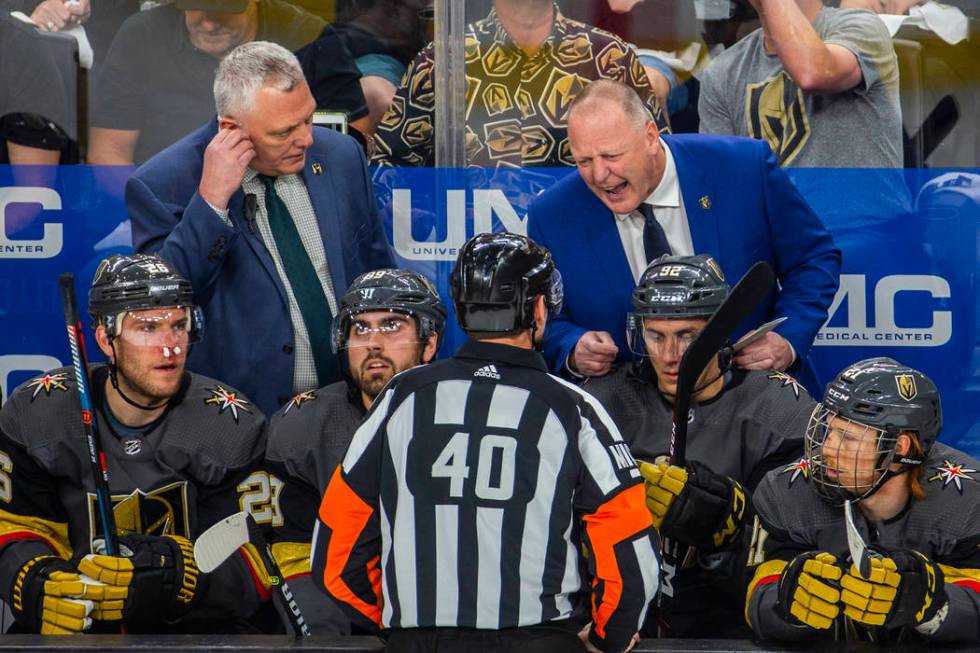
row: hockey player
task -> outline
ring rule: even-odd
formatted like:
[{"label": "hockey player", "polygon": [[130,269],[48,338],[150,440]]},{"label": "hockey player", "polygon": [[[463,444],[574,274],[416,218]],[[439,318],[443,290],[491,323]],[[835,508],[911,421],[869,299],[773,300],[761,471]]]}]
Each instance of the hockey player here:
[{"label": "hockey player", "polygon": [[255,632],[256,615],[267,597],[268,577],[250,564],[248,552],[234,556],[211,574],[198,574],[191,540],[212,523],[240,509],[236,486],[264,453],[264,419],[242,395],[220,382],[184,371],[189,346],[201,334],[202,320],[189,283],[156,255],[110,256],[99,266],[88,298],[95,329],[95,340],[109,364],[92,366],[90,384],[95,418],[106,460],[121,557],[97,554],[102,538],[74,374],[70,368],[55,369],[17,388],[0,412],[0,594],[13,609],[18,632],[73,633],[89,630],[118,631],[120,620],[129,632]]},{"label": "hockey player", "polygon": [[[715,261],[709,255],[660,257],[645,269],[634,292],[628,340],[637,357],[634,364],[622,367],[607,376],[590,379],[584,387],[606,407],[638,460],[646,482],[647,502],[661,536],[679,542],[679,570],[664,568],[664,593],[672,593],[664,603],[656,629],[673,637],[748,637],[743,615],[745,556],[739,535],[745,522],[751,525],[751,492],[768,471],[801,459],[802,439],[814,402],[794,380],[782,372],[749,371],[731,368],[731,353],[722,352],[711,360],[696,383],[688,419],[688,463],[682,468],[665,463],[671,434],[673,403],[681,357],[728,295],[729,287]],[[644,631],[655,630],[652,618]]]},{"label": "hockey player", "polygon": [[[889,358],[873,358],[849,366],[831,382],[807,429],[805,465],[794,473],[771,472],[758,487],[754,500],[760,525],[753,539],[759,563],[748,591],[746,617],[759,637],[790,640],[825,637],[870,639],[876,641],[926,640],[938,643],[977,643],[980,638],[980,492],[975,475],[980,462],[936,441],[942,422],[939,392],[928,377]],[[852,501],[855,527],[871,556],[865,568],[859,542],[851,549],[842,504]]]},{"label": "hockey player", "polygon": [[431,282],[420,274],[405,269],[383,269],[359,275],[345,293],[332,326],[333,346],[348,380],[297,395],[271,419],[266,458],[271,482],[278,485],[276,492],[282,513],[270,511],[258,518],[272,526],[273,552],[311,629],[315,635],[350,634],[350,620],[315,588],[310,577],[310,541],[318,505],[333,471],[339,465],[356,430],[378,393],[396,373],[432,361],[439,347],[447,311]]},{"label": "hockey player", "polygon": [[[561,283],[548,251],[522,236],[507,233],[478,235],[462,246],[450,283],[459,323],[471,338],[450,359],[410,370],[394,378],[376,399],[329,484],[320,507],[313,548],[313,577],[359,623],[386,632],[389,651],[583,651],[572,616],[578,591],[591,589],[593,625],[587,635],[589,650],[624,651],[631,643],[658,585],[657,537],[643,502],[643,485],[627,448],[602,407],[585,392],[551,375],[536,348],[562,300]],[[586,548],[593,585],[584,577],[580,544]]]}]

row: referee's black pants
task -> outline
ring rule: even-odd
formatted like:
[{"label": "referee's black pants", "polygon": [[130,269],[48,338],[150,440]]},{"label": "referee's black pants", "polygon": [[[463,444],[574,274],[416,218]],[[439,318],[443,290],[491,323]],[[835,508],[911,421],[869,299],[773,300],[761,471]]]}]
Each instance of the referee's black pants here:
[{"label": "referee's black pants", "polygon": [[575,632],[566,624],[548,624],[499,630],[490,630],[463,628],[422,628],[394,629],[388,634],[385,652],[391,653],[578,653],[587,650]]}]

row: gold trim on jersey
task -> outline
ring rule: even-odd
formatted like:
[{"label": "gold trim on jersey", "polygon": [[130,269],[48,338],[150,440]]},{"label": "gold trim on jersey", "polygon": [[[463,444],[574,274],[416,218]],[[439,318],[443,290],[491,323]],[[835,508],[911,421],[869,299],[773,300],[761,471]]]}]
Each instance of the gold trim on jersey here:
[{"label": "gold trim on jersey", "polygon": [[966,568],[958,568],[938,563],[944,575],[944,583],[965,584],[969,585],[976,591],[980,591],[980,569]]},{"label": "gold trim on jersey", "polygon": [[[256,547],[252,543],[247,543],[239,549],[246,558],[250,568],[257,581],[267,590],[271,589],[273,585],[273,579],[270,575]],[[279,578],[275,584],[279,584],[283,581]]]},{"label": "gold trim on jersey", "polygon": [[779,576],[788,564],[785,560],[774,559],[760,563],[755,572],[746,592],[744,615],[747,624],[751,625],[749,614],[750,601],[753,594],[762,581],[773,576]]},{"label": "gold trim on jersey", "polygon": [[63,522],[57,522],[31,516],[21,515],[0,509],[0,540],[4,539],[9,534],[26,531],[36,535],[50,545],[61,558],[68,559],[72,557],[73,550],[68,535],[68,524]]},{"label": "gold trim on jersey", "polygon": [[311,573],[311,543],[279,542],[271,545],[273,555],[283,574],[287,579],[297,576]]}]

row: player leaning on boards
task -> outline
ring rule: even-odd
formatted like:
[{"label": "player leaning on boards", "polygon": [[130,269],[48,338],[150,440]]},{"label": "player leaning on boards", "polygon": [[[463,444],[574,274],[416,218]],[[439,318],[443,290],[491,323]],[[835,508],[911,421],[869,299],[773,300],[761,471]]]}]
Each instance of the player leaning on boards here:
[{"label": "player leaning on boards", "polygon": [[280,512],[271,509],[264,521],[272,527],[273,552],[314,635],[351,634],[350,620],[315,589],[310,574],[310,542],[318,505],[332,473],[342,461],[348,445],[375,398],[397,372],[431,362],[439,349],[447,312],[431,281],[418,273],[403,269],[382,269],[357,276],[341,300],[337,318],[333,321],[333,345],[346,380],[297,395],[271,418],[266,463],[274,483],[283,484],[277,493]]},{"label": "player leaning on boards", "polygon": [[[697,380],[689,412],[687,462],[682,468],[663,462],[640,462],[640,469],[646,481],[647,503],[660,534],[696,548],[688,557],[681,551],[683,566],[669,584],[674,593],[660,617],[671,637],[747,637],[743,614],[745,555],[740,536],[744,523],[752,524],[751,492],[768,471],[800,459],[802,436],[815,403],[795,381],[784,373],[732,368],[730,351],[714,355]],[[637,358],[609,375],[590,379],[584,387],[607,408],[637,460],[664,461],[669,449],[678,370],[682,356],[729,294],[730,288],[716,262],[709,256],[660,256],[645,269],[632,296],[633,312],[629,318],[628,341]],[[664,569],[665,591],[670,570]]]},{"label": "player leaning on boards", "polygon": [[[377,398],[323,496],[313,544],[313,577],[359,623],[382,630],[388,639],[388,651],[519,651],[541,653],[585,650],[576,633],[586,624],[572,621],[575,600],[591,585],[593,626],[586,636],[590,650],[621,651],[630,646],[658,585],[657,537],[643,502],[642,480],[615,426],[597,400],[550,374],[538,349],[548,322],[561,307],[561,280],[548,251],[522,236],[507,233],[477,235],[462,247],[450,282],[458,320],[470,338],[451,359],[409,370],[395,377]],[[593,586],[579,567],[587,564]]]},{"label": "player leaning on boards", "polygon": [[[977,460],[936,441],[942,422],[939,392],[928,377],[889,358],[873,358],[849,366],[831,382],[807,429],[805,466],[794,472],[773,471],[763,480],[754,497],[761,528],[753,539],[761,559],[748,592],[746,616],[758,636],[789,641],[823,637],[872,639],[887,643],[905,639],[938,642],[979,642],[980,632],[980,488],[972,475],[980,466]],[[842,504],[852,501],[857,537],[849,538]],[[864,541],[871,560],[857,567]],[[849,539],[855,542],[853,559],[849,556]]]},{"label": "player leaning on boards", "polygon": [[[13,608],[17,632],[74,633],[86,630],[118,632],[121,620],[129,632],[254,632],[262,600],[247,555],[236,555],[211,574],[198,574],[190,541],[212,523],[239,509],[236,484],[261,459],[264,449],[264,419],[234,388],[184,370],[187,353],[203,326],[188,283],[156,255],[110,256],[99,265],[88,300],[97,342],[110,364],[92,366],[90,383],[95,417],[105,454],[120,550],[133,552],[128,558],[89,554],[103,535],[96,525],[94,483],[89,465],[72,368],[55,369],[17,388],[0,413],[0,596]],[[107,585],[94,585],[79,573],[102,580]]]}]

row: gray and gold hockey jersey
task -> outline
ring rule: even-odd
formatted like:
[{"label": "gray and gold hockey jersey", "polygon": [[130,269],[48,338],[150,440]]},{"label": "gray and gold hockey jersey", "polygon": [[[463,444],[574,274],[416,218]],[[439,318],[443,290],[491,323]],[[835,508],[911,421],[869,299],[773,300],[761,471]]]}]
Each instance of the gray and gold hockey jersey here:
[{"label": "gray and gold hockey jersey", "polygon": [[[980,482],[980,462],[955,449],[936,443],[932,448],[920,474],[925,495],[921,500],[911,499],[907,507],[893,518],[879,522],[868,521],[860,510],[854,509],[855,524],[870,547],[886,550],[914,549],[939,564],[945,577],[949,611],[941,626],[929,639],[938,642],[980,642]],[[758,522],[752,537],[750,564],[755,565],[755,573],[748,590],[747,618],[759,637],[792,640],[832,636],[834,630],[820,631],[784,621],[776,607],[779,575],[788,562],[798,554],[810,551],[827,551],[842,560],[848,559],[847,536],[843,509],[824,502],[809,485],[809,475],[805,462],[770,472],[757,489],[754,498]],[[870,632],[852,623],[844,631],[850,637],[888,641],[900,635],[877,628]],[[911,629],[902,634],[912,638],[923,637]]]},{"label": "gray and gold hockey jersey", "polygon": [[[689,413],[687,457],[708,466],[711,470],[740,482],[750,493],[770,469],[784,467],[802,456],[805,430],[815,402],[793,378],[781,372],[748,371],[736,369],[726,373],[724,389],[713,399],[700,403],[692,402]],[[699,552],[690,549],[672,581],[674,596],[661,616],[669,625],[669,634],[678,637],[741,637],[750,635],[744,623],[745,551]],[[625,365],[606,376],[590,379],[583,387],[600,401],[616,423],[636,459],[652,461],[669,453],[673,406],[658,390],[655,377],[648,363],[641,366]],[[712,619],[703,618],[709,612]]]},{"label": "gray and gold hockey jersey", "polygon": [[351,634],[351,621],[315,586],[310,576],[310,544],[321,498],[334,471],[342,461],[353,435],[366,413],[360,394],[344,380],[319,389],[298,394],[271,417],[266,455],[266,467],[276,488],[278,513],[268,521],[273,553],[313,634],[318,635]]},{"label": "gray and gold hockey jersey", "polygon": [[[144,431],[117,435],[106,416],[104,390],[109,368],[93,365],[91,385],[95,415],[105,456],[118,534],[178,535],[192,540],[210,525],[258,500],[248,493],[248,478],[259,466],[265,446],[265,423],[263,415],[235,389],[206,377],[187,373],[167,411]],[[77,559],[91,551],[92,541],[102,536],[96,513],[94,485],[72,369],[55,369],[20,386],[0,410],[0,596],[7,601],[18,570],[27,560],[38,555],[54,554],[66,559]],[[205,625],[212,632],[238,631],[240,624],[258,610],[269,596],[264,572],[246,554],[233,556],[206,578],[207,592],[181,623],[161,625],[160,632],[195,631]],[[239,485],[244,493],[240,501]]]}]

